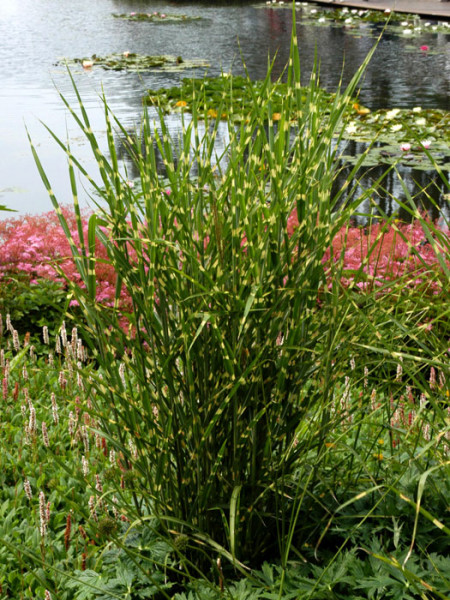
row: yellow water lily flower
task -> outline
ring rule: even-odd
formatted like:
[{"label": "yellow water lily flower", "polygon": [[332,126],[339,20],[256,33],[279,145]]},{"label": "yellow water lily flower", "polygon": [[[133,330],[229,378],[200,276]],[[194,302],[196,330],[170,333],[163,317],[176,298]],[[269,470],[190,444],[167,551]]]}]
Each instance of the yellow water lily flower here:
[{"label": "yellow water lily flower", "polygon": [[177,107],[185,107],[187,106],[187,102],[183,100],[179,100],[175,105]]},{"label": "yellow water lily flower", "polygon": [[207,116],[212,118],[216,118],[218,113],[217,112],[217,111],[213,109],[209,109],[207,112]]},{"label": "yellow water lily flower", "polygon": [[361,115],[366,115],[370,113],[371,112],[369,108],[361,106],[357,103],[355,103],[354,102],[353,107],[358,114]]},{"label": "yellow water lily flower", "polygon": [[278,121],[280,120],[282,115],[280,114],[282,113],[273,113],[272,118],[273,121]]}]

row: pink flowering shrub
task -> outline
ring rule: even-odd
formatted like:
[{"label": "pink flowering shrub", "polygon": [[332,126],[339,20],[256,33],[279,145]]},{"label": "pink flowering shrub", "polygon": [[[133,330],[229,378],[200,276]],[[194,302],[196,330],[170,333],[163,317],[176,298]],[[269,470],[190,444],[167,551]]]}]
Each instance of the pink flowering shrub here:
[{"label": "pink flowering shrub", "polygon": [[[370,290],[402,279],[402,285],[410,288],[426,284],[432,293],[437,294],[442,289],[439,264],[432,247],[428,241],[419,222],[393,224],[377,223],[367,231],[361,227],[345,227],[336,235],[330,248],[326,252],[323,259],[325,266],[343,259],[342,283],[347,286],[354,282],[361,290]],[[0,221],[0,280],[6,281],[8,277],[19,274],[33,285],[43,280],[51,280],[65,285],[67,279],[83,288],[83,284],[72,258],[69,244],[53,211],[47,214],[28,216]],[[112,305],[115,293],[116,275],[103,246],[98,244],[96,250],[97,261],[96,266],[97,290],[97,300],[106,305]],[[64,213],[76,244],[79,244],[75,217],[70,208],[65,208]],[[288,219],[288,234],[292,234],[298,224],[295,210]],[[128,307],[130,302],[127,292],[123,289],[121,300],[122,309]],[[83,232],[87,240],[88,216],[83,219]],[[134,254],[130,247],[131,260]],[[430,278],[430,272],[437,276]]]},{"label": "pink flowering shrub", "polygon": [[[410,289],[419,286],[427,286],[429,292],[436,294],[442,290],[442,270],[432,246],[426,236],[423,228],[418,220],[411,223],[399,223],[389,224],[378,222],[367,229],[359,227],[343,227],[334,238],[332,244],[323,257],[324,264],[330,266],[330,261],[337,263],[342,260],[342,283],[347,286],[354,283],[362,290],[369,290],[402,280],[402,286]],[[288,220],[288,232],[291,236],[298,224],[296,212],[293,211]],[[439,251],[445,253],[438,240],[434,240]],[[450,268],[450,259],[447,249],[446,263]],[[448,236],[448,230],[441,232]]]},{"label": "pink flowering shrub", "polygon": [[[28,278],[31,285],[35,284],[42,279],[47,279],[59,282],[64,285],[68,280],[83,287],[82,281],[72,257],[70,246],[60,225],[56,213],[50,212],[46,214],[9,219],[0,222],[0,280],[19,273]],[[97,244],[96,257],[102,260],[96,262],[97,300],[108,305],[112,304],[114,299],[116,278],[114,269],[107,259],[106,251],[101,244]],[[69,208],[64,208],[63,212],[68,222],[75,244],[79,245],[79,237],[77,231],[75,216]],[[84,217],[83,222],[83,234],[87,240],[88,217]],[[123,302],[127,305],[128,298],[124,293]]]}]

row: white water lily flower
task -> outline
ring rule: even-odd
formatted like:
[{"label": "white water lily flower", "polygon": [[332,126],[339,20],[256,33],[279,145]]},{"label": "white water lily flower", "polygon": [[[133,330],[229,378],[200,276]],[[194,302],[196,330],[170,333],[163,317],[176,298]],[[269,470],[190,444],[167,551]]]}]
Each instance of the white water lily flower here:
[{"label": "white water lily flower", "polygon": [[409,25],[410,24],[406,21],[404,21],[400,23],[401,27],[408,27]]},{"label": "white water lily flower", "polygon": [[426,124],[426,119],[424,118],[418,118],[420,119],[416,119],[415,123],[420,126],[422,126]]},{"label": "white water lily flower", "polygon": [[317,13],[317,9],[311,9],[310,13],[313,14]]},{"label": "white water lily flower", "polygon": [[420,113],[422,111],[422,107],[414,107],[412,110],[412,112],[416,113]]},{"label": "white water lily flower", "polygon": [[352,23],[352,18],[350,17],[344,20],[346,21],[343,21],[347,24]]},{"label": "white water lily flower", "polygon": [[411,144],[407,143],[402,143],[400,147],[401,150],[405,152],[410,150],[411,148]]},{"label": "white water lily flower", "polygon": [[386,113],[385,118],[388,120],[394,119],[400,111],[400,109],[399,108],[395,108],[391,110],[390,110]]},{"label": "white water lily flower", "polygon": [[402,128],[402,124],[397,124],[392,126],[391,127],[391,131],[394,132],[400,131]]},{"label": "white water lily flower", "polygon": [[356,133],[357,129],[355,122],[350,122],[347,126],[345,131],[346,131],[347,134],[351,135],[355,133]]},{"label": "white water lily flower", "polygon": [[319,24],[320,23],[324,23],[326,21],[325,17],[322,17],[318,19]]},{"label": "white water lily flower", "polygon": [[422,146],[426,149],[430,148],[431,144],[431,141],[429,140],[425,140],[422,142]]},{"label": "white water lily flower", "polygon": [[408,35],[408,34],[412,34],[414,32],[410,29],[404,29],[403,32],[403,34]]},{"label": "white water lily flower", "polygon": [[430,22],[426,22],[425,21],[424,26],[427,27],[431,26],[431,23]]}]

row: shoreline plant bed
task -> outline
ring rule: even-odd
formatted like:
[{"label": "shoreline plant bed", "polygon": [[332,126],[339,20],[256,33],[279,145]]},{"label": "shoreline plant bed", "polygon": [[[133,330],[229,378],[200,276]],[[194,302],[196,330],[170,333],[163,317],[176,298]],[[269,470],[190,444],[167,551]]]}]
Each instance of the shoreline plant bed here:
[{"label": "shoreline plant bed", "polygon": [[[298,475],[306,478],[313,502],[305,500],[300,507],[303,536],[295,541],[297,557],[283,569],[278,560],[266,561],[239,581],[226,564],[205,578],[177,575],[186,565],[182,554],[194,540],[179,530],[168,532],[155,516],[141,524],[133,499],[146,486],[140,445],[132,435],[121,440],[128,451],[117,452],[117,439],[103,429],[97,384],[108,375],[93,365],[75,327],[63,323],[53,338],[44,325],[41,342],[46,351],[38,358],[28,338],[19,334],[8,316],[0,318],[0,373],[2,380],[2,399],[0,455],[1,552],[0,581],[5,598],[118,599],[126,594],[147,600],[167,594],[178,600],[222,597],[221,585],[233,596],[263,598],[280,590],[318,600],[331,591],[336,598],[372,598],[375,592],[416,599],[432,591],[433,597],[445,598],[450,566],[448,555],[450,531],[446,510],[449,496],[450,420],[448,372],[430,367],[425,389],[415,388],[409,379],[412,364],[398,356],[392,377],[357,358],[333,367],[334,391],[321,411],[311,410],[309,426],[317,436],[322,431],[321,418],[327,416],[333,422],[321,444],[319,465],[316,445],[312,440]],[[125,384],[135,385],[135,376],[121,360],[116,365]],[[305,382],[303,394],[314,394],[323,383],[315,379]],[[297,436],[304,441],[305,432],[299,429]],[[312,482],[310,472],[321,474]]]},{"label": "shoreline plant bed", "polygon": [[134,12],[119,14],[113,13],[112,17],[132,21],[156,23],[181,23],[185,22],[198,21],[204,19],[201,17],[181,14],[165,13],[155,12],[151,13],[146,13]]},{"label": "shoreline plant bed", "polygon": [[57,64],[69,67],[82,65],[83,69],[88,70],[98,66],[107,70],[139,72],[152,70],[173,71],[181,71],[185,69],[200,68],[205,68],[209,66],[208,62],[202,59],[184,59],[180,56],[158,56],[142,55],[127,51],[126,52],[111,54],[104,57],[94,54],[90,57],[68,59],[64,58],[59,60]]}]

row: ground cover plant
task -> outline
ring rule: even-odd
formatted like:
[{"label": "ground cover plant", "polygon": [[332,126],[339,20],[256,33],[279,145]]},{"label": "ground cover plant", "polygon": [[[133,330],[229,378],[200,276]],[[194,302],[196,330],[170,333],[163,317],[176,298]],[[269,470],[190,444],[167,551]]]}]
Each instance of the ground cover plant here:
[{"label": "ground cover plant", "polygon": [[[2,598],[149,598],[166,593],[173,597],[221,598],[219,575],[211,576],[217,587],[200,579],[185,579],[182,592],[172,569],[180,564],[176,546],[154,519],[144,528],[132,519],[132,497],[143,483],[136,465],[139,455],[130,437],[128,458],[116,453],[93,414],[94,389],[84,387],[92,368],[76,329],[63,325],[53,339],[44,328],[41,337],[47,351],[38,359],[26,336],[19,335],[8,316],[2,319],[0,358],[2,379],[1,500],[2,505],[0,580]],[[433,403],[445,405],[448,388],[443,372],[430,370],[429,390],[420,395],[405,381],[404,363],[399,362],[390,383],[391,397],[384,396],[383,386],[358,359],[342,366],[332,400],[336,425],[324,445],[325,460],[315,492],[316,498],[309,513],[303,542],[284,572],[277,561],[267,562],[240,583],[227,576],[222,582],[226,594],[235,597],[266,597],[281,587],[287,597],[293,592],[301,597],[322,598],[332,592],[334,597],[414,597],[414,582],[419,578],[445,593],[448,577],[448,534],[444,520],[438,522],[428,511],[445,515],[449,490],[445,473],[449,455],[448,416],[440,419]],[[358,471],[359,494],[346,489],[348,467]],[[405,560],[412,536],[415,542],[404,573],[396,562]],[[412,531],[418,499],[421,513],[416,532]],[[344,542],[346,550],[336,554],[334,548]],[[304,462],[316,463],[315,451]],[[426,476],[426,483],[421,494],[420,481]]]},{"label": "ground cover plant", "polygon": [[[276,120],[271,105],[275,89],[269,74],[252,103],[248,119],[235,128],[231,119],[226,156],[216,157],[214,141],[220,120],[194,105],[180,141],[171,140],[162,114],[155,124],[147,112],[134,138],[115,120],[104,100],[109,156],[102,154],[80,97],[77,109],[68,107],[87,138],[98,161],[101,184],[89,175],[65,142],[53,136],[68,157],[74,215],[59,206],[34,146],[33,153],[67,240],[76,272],[62,281],[78,308],[80,319],[57,330],[54,355],[37,359],[6,315],[1,354],[5,411],[0,455],[7,478],[1,489],[3,510],[11,517],[1,528],[4,558],[2,590],[6,597],[59,599],[268,597],[333,598],[447,598],[449,591],[448,457],[449,435],[449,356],[447,287],[449,251],[448,230],[429,221],[407,197],[413,224],[402,224],[387,215],[383,224],[368,222],[364,230],[351,227],[351,218],[373,189],[345,204],[342,189],[333,197],[330,192],[338,167],[332,137],[341,135],[350,97],[354,97],[364,65],[346,90],[338,90],[325,120],[317,109],[321,94],[316,71],[303,99],[297,44],[293,34],[287,93]],[[115,140],[125,138],[140,174],[139,185],[132,185],[118,162]],[[85,217],[79,209],[76,170],[94,189],[95,212]],[[114,273],[114,300],[99,299],[97,269],[106,267]],[[156,170],[156,150],[162,157],[166,174],[163,181]],[[301,106],[302,112],[294,125],[291,114]],[[346,185],[352,188],[357,164]]]}]

